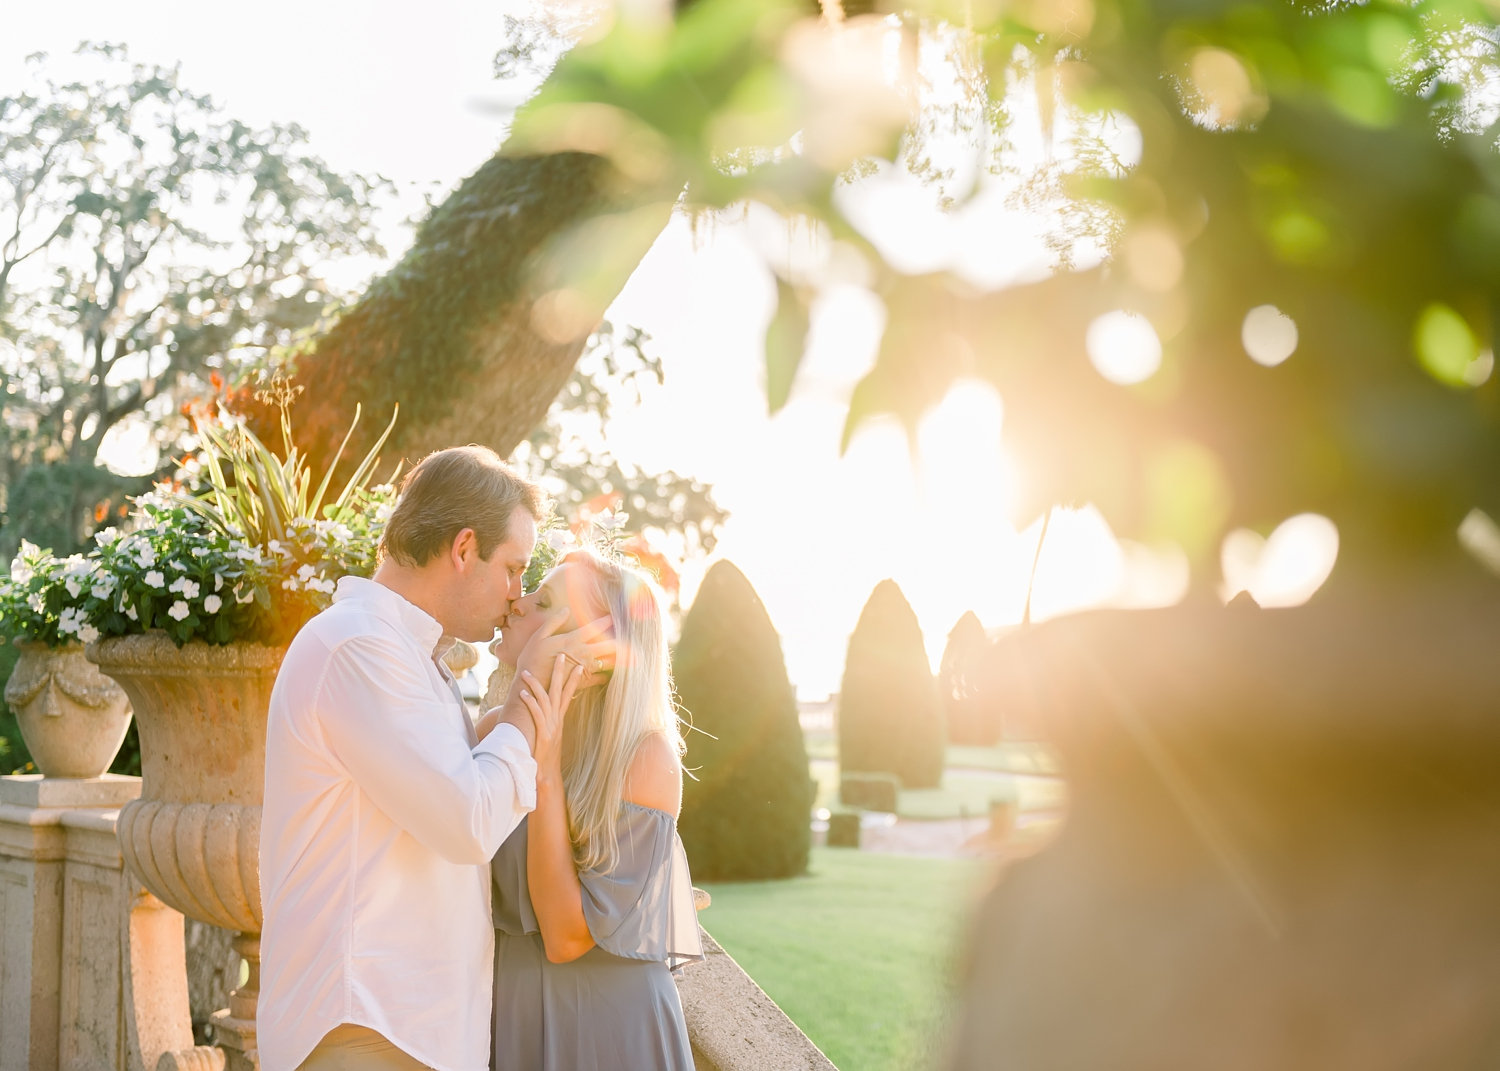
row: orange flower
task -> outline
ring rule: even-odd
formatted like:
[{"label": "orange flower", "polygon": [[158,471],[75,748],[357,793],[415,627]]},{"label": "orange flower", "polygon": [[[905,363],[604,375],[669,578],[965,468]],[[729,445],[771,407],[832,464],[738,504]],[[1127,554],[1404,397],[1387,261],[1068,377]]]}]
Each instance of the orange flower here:
[{"label": "orange flower", "polygon": [[652,574],[658,584],[665,592],[675,595],[680,589],[680,577],[665,555],[654,548],[643,534],[635,534],[620,544],[621,553],[633,559],[642,568]]}]

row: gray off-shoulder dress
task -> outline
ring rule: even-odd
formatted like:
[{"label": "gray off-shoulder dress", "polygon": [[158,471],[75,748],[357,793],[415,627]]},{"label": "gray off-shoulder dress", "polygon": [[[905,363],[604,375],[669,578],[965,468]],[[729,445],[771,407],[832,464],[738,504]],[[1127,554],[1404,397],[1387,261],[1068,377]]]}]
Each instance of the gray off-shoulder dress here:
[{"label": "gray off-shoulder dress", "polygon": [[597,947],[568,964],[548,962],[526,883],[527,824],[524,819],[492,860],[496,957],[494,999],[494,1069],[504,1071],[692,1071],[693,1064],[683,1013],[672,972],[686,963],[703,957],[686,858],[672,814],[626,802],[618,823],[619,862],[611,873],[580,872],[584,915]]}]

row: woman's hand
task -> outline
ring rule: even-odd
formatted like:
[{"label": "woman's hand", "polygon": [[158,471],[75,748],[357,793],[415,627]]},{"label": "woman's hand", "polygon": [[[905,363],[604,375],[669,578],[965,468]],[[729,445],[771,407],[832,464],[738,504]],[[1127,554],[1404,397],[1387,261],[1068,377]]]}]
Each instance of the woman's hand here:
[{"label": "woman's hand", "polygon": [[529,670],[521,669],[519,697],[531,716],[535,734],[533,755],[538,767],[538,777],[560,774],[562,730],[565,714],[583,678],[583,667],[570,660],[566,654],[558,653],[550,675],[550,687],[545,690]]},{"label": "woman's hand", "polygon": [[568,621],[571,612],[564,606],[550,611],[529,639],[517,659],[518,671],[529,671],[532,677],[550,687],[552,671],[559,655],[583,669],[582,687],[601,682],[615,663],[616,648],[610,617],[603,616],[568,632],[557,631]]}]

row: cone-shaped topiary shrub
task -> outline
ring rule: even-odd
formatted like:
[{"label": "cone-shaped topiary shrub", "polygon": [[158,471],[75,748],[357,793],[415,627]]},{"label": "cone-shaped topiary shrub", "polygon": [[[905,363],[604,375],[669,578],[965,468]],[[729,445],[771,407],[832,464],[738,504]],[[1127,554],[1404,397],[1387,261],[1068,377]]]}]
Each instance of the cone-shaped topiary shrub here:
[{"label": "cone-shaped topiary shrub", "polygon": [[838,734],[841,769],[846,772],[883,772],[898,775],[906,788],[936,787],[941,783],[945,746],[942,710],[917,618],[895,581],[887,579],[878,584],[864,607],[850,639],[838,710]]},{"label": "cone-shaped topiary shrub", "polygon": [[793,690],[788,678],[779,639],[758,596],[741,571],[722,560],[710,568],[687,615],[672,660],[679,700],[694,728],[687,730],[686,778],[679,829],[695,880],[710,881],[780,878],[804,873],[808,864],[813,787]]},{"label": "cone-shaped topiary shrub", "polygon": [[997,742],[1001,728],[993,698],[987,704],[977,685],[977,671],[984,652],[988,649],[989,642],[981,622],[970,610],[962,616],[949,633],[938,677],[939,692],[945,715],[948,742],[956,744],[990,746]]}]

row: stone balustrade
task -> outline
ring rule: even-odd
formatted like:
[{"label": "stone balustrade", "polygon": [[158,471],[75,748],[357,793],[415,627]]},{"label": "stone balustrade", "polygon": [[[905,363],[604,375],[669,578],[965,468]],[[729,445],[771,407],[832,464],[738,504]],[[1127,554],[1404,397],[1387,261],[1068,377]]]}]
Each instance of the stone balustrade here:
[{"label": "stone balustrade", "polygon": [[[223,1067],[217,1050],[192,1047],[183,916],[159,901],[126,869],[115,833],[121,808],[140,796],[140,779],[107,775],[90,780],[60,780],[32,776],[0,777],[0,1010],[0,1071],[156,1071],[165,1054],[168,1066]],[[716,942],[704,933],[705,961],[684,968],[679,984],[697,1068],[701,1071],[832,1071],[833,1065]],[[699,909],[709,902],[699,891]]]},{"label": "stone balustrade", "polygon": [[119,808],[140,794],[139,779],[107,776],[84,780],[45,779],[38,776],[0,777],[0,1009],[0,1071],[153,1071],[162,1052],[191,1047],[182,917],[149,894],[125,868],[115,834]]}]

